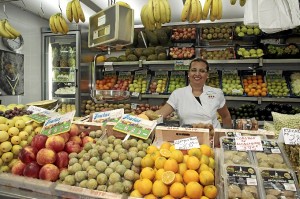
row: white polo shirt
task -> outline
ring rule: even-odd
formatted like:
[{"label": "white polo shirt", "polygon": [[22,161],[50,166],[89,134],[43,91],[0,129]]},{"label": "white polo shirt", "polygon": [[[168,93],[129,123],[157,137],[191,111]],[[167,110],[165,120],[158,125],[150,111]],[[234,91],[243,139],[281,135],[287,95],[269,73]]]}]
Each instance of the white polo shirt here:
[{"label": "white polo shirt", "polygon": [[217,118],[217,110],[221,108],[225,105],[225,98],[223,93],[221,89],[215,88],[208,86],[204,85],[203,92],[200,96],[201,105],[196,99],[192,92],[192,88],[189,84],[188,86],[174,90],[168,99],[167,103],[172,106],[177,113],[180,118],[180,125],[203,123],[210,123],[216,128],[222,128]]}]

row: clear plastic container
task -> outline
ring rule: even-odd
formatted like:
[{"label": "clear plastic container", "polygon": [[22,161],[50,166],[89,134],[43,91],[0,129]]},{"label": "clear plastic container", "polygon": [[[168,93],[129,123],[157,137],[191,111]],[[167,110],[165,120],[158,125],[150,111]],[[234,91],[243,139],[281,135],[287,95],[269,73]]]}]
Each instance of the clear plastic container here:
[{"label": "clear plastic container", "polygon": [[260,199],[261,192],[260,187],[260,183],[257,176],[257,170],[253,167],[249,166],[233,165],[226,165],[225,168],[225,174],[226,172],[225,178],[224,189],[225,195],[225,199]]},{"label": "clear plastic container", "polygon": [[260,169],[260,173],[262,185],[262,194],[261,198],[266,199],[294,199],[299,198],[299,193],[297,189],[298,185],[294,172],[292,170],[276,169]]}]

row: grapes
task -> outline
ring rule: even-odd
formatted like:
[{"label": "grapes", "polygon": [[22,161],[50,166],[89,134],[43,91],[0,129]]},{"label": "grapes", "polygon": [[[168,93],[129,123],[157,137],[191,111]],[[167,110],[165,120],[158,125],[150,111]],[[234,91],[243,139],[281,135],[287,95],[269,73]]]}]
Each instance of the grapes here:
[{"label": "grapes", "polygon": [[2,116],[8,119],[12,119],[13,117],[18,116],[28,115],[32,114],[32,111],[28,111],[25,109],[14,107],[12,110],[0,111],[0,116]]}]

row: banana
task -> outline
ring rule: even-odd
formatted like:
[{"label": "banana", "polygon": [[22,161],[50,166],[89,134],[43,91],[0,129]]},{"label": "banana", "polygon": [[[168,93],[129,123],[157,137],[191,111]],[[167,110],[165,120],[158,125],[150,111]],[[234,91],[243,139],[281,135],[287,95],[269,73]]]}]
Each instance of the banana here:
[{"label": "banana", "polygon": [[165,10],[167,21],[168,24],[171,20],[171,11],[170,6],[168,0],[162,0],[162,1],[164,4]]},{"label": "banana", "polygon": [[125,2],[121,1],[119,1],[115,3],[121,6],[128,7],[126,8],[131,8],[130,5]]},{"label": "banana", "polygon": [[9,22],[7,21],[9,20],[5,20],[4,26],[5,24],[5,29],[6,31],[14,36],[14,38],[19,37],[21,35],[20,32],[19,32],[14,28],[13,28]]},{"label": "banana", "polygon": [[190,14],[190,9],[191,5],[190,7],[191,3],[191,0],[186,0],[181,14],[181,21],[183,22],[187,20],[188,16],[189,12]]},{"label": "banana", "polygon": [[153,0],[149,0],[148,2],[147,11],[148,12],[147,15],[151,24],[154,24],[155,22],[153,10]]},{"label": "banana", "polygon": [[145,4],[142,8],[140,13],[141,21],[145,29],[148,29],[149,28],[148,19],[147,14],[146,16],[147,12],[146,14],[147,4]]},{"label": "banana", "polygon": [[247,2],[245,1],[247,0],[239,0],[239,3],[242,8],[245,4]]},{"label": "banana", "polygon": [[214,17],[215,19],[218,15],[218,11],[219,9],[218,6],[218,2],[219,4],[218,0],[212,0],[211,8],[211,12],[210,16],[212,14]]},{"label": "banana", "polygon": [[52,32],[56,34],[57,32],[58,34],[58,32],[55,26],[54,21],[55,15],[52,15],[49,20],[49,26]]},{"label": "banana", "polygon": [[153,10],[155,22],[161,22],[160,7],[160,5],[159,0],[153,0]]},{"label": "banana", "polygon": [[230,4],[232,5],[236,5],[235,4],[237,0],[230,0]]},{"label": "banana", "polygon": [[165,0],[159,0],[160,7],[160,11],[161,23],[163,24],[167,22],[167,19],[166,10],[165,6],[163,2]]},{"label": "banana", "polygon": [[60,14],[59,19],[61,26],[63,30],[63,34],[67,34],[69,30],[68,24],[67,23],[64,17]]},{"label": "banana", "polygon": [[210,19],[213,23],[214,22],[216,18],[211,14],[210,15]]},{"label": "banana", "polygon": [[196,22],[199,22],[202,18],[202,8],[201,1],[199,0],[197,0],[197,7],[198,7],[197,11],[198,9],[197,13]]},{"label": "banana", "polygon": [[60,22],[60,16],[61,18],[60,14],[56,14],[54,20],[54,24],[56,28],[59,33],[64,34],[64,32],[62,26]]},{"label": "banana", "polygon": [[207,18],[209,11],[210,8],[212,3],[212,0],[206,0],[205,4],[204,5],[202,13],[203,19],[207,19]]},{"label": "banana", "polygon": [[196,20],[197,18],[197,0],[191,0],[191,6],[189,21],[190,23]]},{"label": "banana", "polygon": [[4,38],[14,39],[13,38],[15,37],[13,35],[5,30],[5,21],[7,20],[1,20],[0,23],[0,36]]},{"label": "banana", "polygon": [[67,18],[69,21],[70,22],[74,21],[73,20],[72,7],[72,1],[71,1],[69,2],[68,3],[66,9],[66,14]]},{"label": "banana", "polygon": [[223,9],[222,11],[223,7],[222,4],[222,0],[219,0],[219,4],[218,7],[219,5],[218,10],[219,8],[218,13],[217,19],[220,20],[222,17]]},{"label": "banana", "polygon": [[162,26],[160,22],[156,22],[155,24],[155,28],[158,29],[160,29]]},{"label": "banana", "polygon": [[79,17],[75,3],[75,0],[72,0],[72,12],[74,19],[75,22],[78,23],[79,23]]},{"label": "banana", "polygon": [[75,5],[77,12],[78,18],[83,22],[85,22],[85,17],[81,6],[79,0],[74,0]]},{"label": "banana", "polygon": [[156,26],[155,28],[155,23],[151,23],[149,20],[149,17],[147,18],[148,22],[148,29],[151,30],[155,30]]}]

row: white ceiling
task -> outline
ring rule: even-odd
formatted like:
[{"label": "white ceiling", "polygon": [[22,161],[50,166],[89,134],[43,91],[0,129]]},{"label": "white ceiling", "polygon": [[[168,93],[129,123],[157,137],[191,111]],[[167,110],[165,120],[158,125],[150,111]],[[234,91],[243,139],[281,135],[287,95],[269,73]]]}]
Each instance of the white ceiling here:
[{"label": "white ceiling", "polygon": [[[53,14],[60,12],[60,7],[64,16],[65,16],[66,5],[71,0],[11,0],[11,3],[42,17],[48,19]],[[88,25],[88,18],[99,11],[93,4],[97,6],[102,9],[106,9],[110,4],[111,0],[80,0],[84,12],[87,20],[84,25]],[[239,3],[237,1],[236,5],[230,5],[230,0],[223,0],[223,21],[229,21],[243,18],[244,8],[240,7]],[[175,23],[180,22],[180,17],[183,6],[183,0],[168,0],[171,6],[172,18],[171,23]],[[127,3],[134,9],[135,21],[135,25],[141,25],[140,15],[140,11],[143,5],[149,1],[147,0],[122,0]],[[205,0],[200,0],[203,7]],[[199,23],[207,23],[210,21],[206,20]],[[92,8],[88,7],[87,5],[94,7]],[[1,1],[4,0],[0,0],[1,5]]]}]

